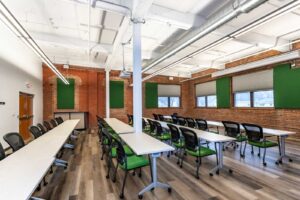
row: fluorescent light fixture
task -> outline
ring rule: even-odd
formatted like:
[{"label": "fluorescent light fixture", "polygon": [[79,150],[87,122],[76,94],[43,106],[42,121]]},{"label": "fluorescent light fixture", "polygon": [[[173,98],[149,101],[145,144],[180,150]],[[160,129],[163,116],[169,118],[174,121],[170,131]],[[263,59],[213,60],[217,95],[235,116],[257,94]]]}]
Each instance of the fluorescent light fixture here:
[{"label": "fluorescent light fixture", "polygon": [[[291,2],[266,15],[259,19],[243,27],[224,37],[211,43],[204,47],[184,57],[185,58],[191,58],[212,48],[224,43],[225,42],[231,40],[244,34],[268,22],[293,10],[299,7],[300,7],[300,2],[299,0],[295,0]],[[182,58],[177,61],[173,63],[178,63],[171,66],[169,65],[164,67],[149,75],[149,76],[154,77],[152,76],[154,73],[154,76],[159,74],[183,62],[188,59],[182,59]],[[145,80],[149,79],[148,76],[142,80],[146,79]],[[251,2],[248,3],[244,5],[247,5],[251,3]],[[254,5],[258,2],[253,2]],[[241,9],[245,9],[244,7]]]},{"label": "fluorescent light fixture", "polygon": [[69,84],[68,80],[63,76],[41,49],[24,28],[17,20],[4,4],[1,0],[0,3],[0,20],[18,37],[45,63],[65,84]]},{"label": "fluorescent light fixture", "polygon": [[297,51],[293,51],[286,53],[280,55],[274,56],[257,61],[249,63],[235,67],[212,73],[212,77],[218,77],[226,75],[243,71],[253,69],[260,67],[269,65],[282,62],[296,59],[300,58],[300,50],[295,50]]}]

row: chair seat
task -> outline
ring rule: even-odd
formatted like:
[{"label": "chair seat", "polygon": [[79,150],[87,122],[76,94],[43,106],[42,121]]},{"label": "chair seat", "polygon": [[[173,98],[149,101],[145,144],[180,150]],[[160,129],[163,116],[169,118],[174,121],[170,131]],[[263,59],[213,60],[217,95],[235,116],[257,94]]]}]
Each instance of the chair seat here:
[{"label": "chair seat", "polygon": [[189,155],[197,157],[203,157],[215,154],[217,153],[213,150],[209,148],[203,147],[201,147],[201,148],[194,151],[186,149],[186,151]]},{"label": "chair seat", "polygon": [[121,168],[125,170],[130,170],[142,167],[149,165],[149,160],[143,156],[139,156],[133,155],[132,156],[128,156],[127,159],[127,168],[125,168],[125,163],[122,165],[120,165]]},{"label": "chair seat", "polygon": [[247,141],[247,137],[243,135],[240,135],[236,137],[237,141],[240,142]]},{"label": "chair seat", "polygon": [[[131,150],[129,146],[125,145],[123,145],[124,150],[126,155],[129,156],[133,155],[134,154],[132,150]],[[114,159],[115,158],[117,154],[116,149],[118,148],[114,147],[111,149],[111,155]]]},{"label": "chair seat", "polygon": [[162,133],[162,135],[158,136],[156,136],[157,139],[162,140],[167,140],[171,139],[171,135],[168,133]]},{"label": "chair seat", "polygon": [[262,148],[267,148],[271,147],[278,146],[278,144],[274,142],[266,140],[267,141],[260,141],[258,142],[254,141],[250,141],[248,142],[250,145]]},{"label": "chair seat", "polygon": [[177,141],[179,142],[172,142],[173,145],[178,148],[183,148],[184,146],[184,142],[181,140]]}]

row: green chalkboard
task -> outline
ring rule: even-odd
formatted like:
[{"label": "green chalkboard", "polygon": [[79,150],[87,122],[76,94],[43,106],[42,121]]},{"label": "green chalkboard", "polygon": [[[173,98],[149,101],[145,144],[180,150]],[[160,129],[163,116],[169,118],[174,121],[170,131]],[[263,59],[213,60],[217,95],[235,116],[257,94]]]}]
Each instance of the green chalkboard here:
[{"label": "green chalkboard", "polygon": [[110,108],[124,108],[124,82],[122,81],[110,81]]},{"label": "green chalkboard", "polygon": [[225,78],[220,78],[216,80],[216,84],[217,102],[217,107],[220,108],[230,108],[230,99],[231,93],[230,86],[231,78],[229,77],[223,77]]},{"label": "green chalkboard", "polygon": [[291,69],[290,64],[283,64],[275,67],[273,73],[274,102],[275,108],[288,108],[292,109],[296,108],[300,108],[300,69]]},{"label": "green chalkboard", "polygon": [[75,101],[75,80],[70,78],[68,79],[69,83],[69,85],[64,84],[58,77],[57,80],[57,109],[74,109]]},{"label": "green chalkboard", "polygon": [[145,83],[145,107],[148,108],[157,108],[158,106],[158,84],[156,83]]}]

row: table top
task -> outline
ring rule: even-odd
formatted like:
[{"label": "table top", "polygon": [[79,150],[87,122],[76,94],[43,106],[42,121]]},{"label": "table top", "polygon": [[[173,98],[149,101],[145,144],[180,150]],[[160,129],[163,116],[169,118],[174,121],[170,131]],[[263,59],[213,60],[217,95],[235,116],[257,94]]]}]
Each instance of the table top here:
[{"label": "table top", "polygon": [[121,134],[120,136],[123,141],[133,150],[135,154],[140,155],[145,155],[149,154],[165,152],[174,150],[174,147],[171,146],[164,143],[159,140],[152,137],[144,133],[132,133],[130,134]]},{"label": "table top", "polygon": [[127,124],[115,118],[106,118],[104,119],[107,123],[117,134],[121,134],[132,133],[134,132],[134,128]]},{"label": "table top", "polygon": [[54,161],[57,153],[61,148],[79,121],[80,120],[68,120],[56,127],[42,136],[34,140],[19,150],[10,155],[0,162],[0,199],[13,199],[11,200],[29,199],[36,188],[43,178]]}]

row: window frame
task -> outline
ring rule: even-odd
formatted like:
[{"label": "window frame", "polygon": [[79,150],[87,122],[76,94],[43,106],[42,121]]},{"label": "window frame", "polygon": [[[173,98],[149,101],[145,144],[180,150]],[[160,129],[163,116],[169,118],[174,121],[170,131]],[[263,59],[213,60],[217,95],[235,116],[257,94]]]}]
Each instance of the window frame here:
[{"label": "window frame", "polygon": [[[159,107],[159,104],[157,104],[158,108],[162,109],[167,108],[176,108],[174,109],[179,108],[181,108],[181,96],[158,96],[157,98],[157,102],[159,98],[162,97],[166,97],[168,100],[168,106],[166,107]],[[174,107],[170,105],[170,101],[171,103],[170,99],[175,97],[179,99],[179,106],[178,107]]]},{"label": "window frame", "polygon": [[[274,90],[273,88],[271,89],[264,89],[249,91],[244,91],[234,92],[233,95],[233,104],[234,108],[238,109],[241,108],[247,108],[264,109],[274,109],[275,107],[274,102]],[[274,106],[272,107],[260,107],[254,106],[254,93],[257,92],[266,92],[268,91],[272,91],[273,93],[273,104]],[[250,106],[248,107],[237,107],[236,104],[236,94],[239,93],[250,93]]]},{"label": "window frame", "polygon": [[[215,94],[213,95],[208,95],[200,96],[196,96],[196,108],[217,108],[217,95]],[[215,96],[216,98],[216,106],[208,106],[208,102],[207,99],[208,101],[208,96]],[[198,98],[201,98],[199,97],[204,97],[205,101],[205,106],[199,106],[198,103]]]}]

